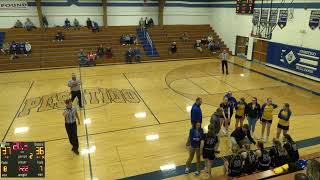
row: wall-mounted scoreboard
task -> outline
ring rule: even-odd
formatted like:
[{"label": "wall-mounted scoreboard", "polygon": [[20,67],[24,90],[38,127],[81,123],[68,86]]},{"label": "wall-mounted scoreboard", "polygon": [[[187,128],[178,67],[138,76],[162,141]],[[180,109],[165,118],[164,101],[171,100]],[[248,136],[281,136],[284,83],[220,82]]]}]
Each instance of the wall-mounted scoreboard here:
[{"label": "wall-mounted scoreboard", "polygon": [[236,13],[239,14],[253,14],[255,0],[236,0]]},{"label": "wall-mounted scoreboard", "polygon": [[33,177],[45,177],[45,142],[2,142],[1,145],[1,178],[18,177],[18,178]]}]

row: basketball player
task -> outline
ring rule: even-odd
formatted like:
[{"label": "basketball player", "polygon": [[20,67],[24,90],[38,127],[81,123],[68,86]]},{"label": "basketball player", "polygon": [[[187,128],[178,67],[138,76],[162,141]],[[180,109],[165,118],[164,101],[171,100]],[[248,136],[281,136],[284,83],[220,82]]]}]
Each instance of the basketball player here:
[{"label": "basketball player", "polygon": [[76,108],[72,107],[72,102],[70,99],[66,99],[68,100],[65,100],[66,107],[64,110],[63,114],[65,121],[65,127],[68,135],[69,141],[72,146],[72,150],[75,154],[79,155],[79,151],[78,150],[79,146],[77,132],[77,128],[76,119],[78,120],[78,124],[80,125],[80,121]]},{"label": "basketball player", "polygon": [[228,54],[226,50],[224,49],[222,53],[220,55],[222,62],[222,71],[224,75],[225,70],[224,70],[226,67],[226,73],[228,76],[228,63],[227,62],[228,58]]},{"label": "basketball player", "polygon": [[73,102],[76,96],[78,99],[78,103],[80,108],[82,108],[81,92],[80,89],[80,80],[76,78],[76,76],[73,72],[72,77],[72,79],[68,81],[68,87],[70,87],[71,93],[71,101]]},{"label": "basketball player", "polygon": [[[272,103],[272,99],[271,98],[267,98],[267,102],[266,103],[262,105],[261,112],[261,120],[260,118],[262,125],[261,138],[259,139],[265,142],[268,142],[269,137],[270,133],[270,128],[272,123],[273,117],[273,110],[278,107],[277,105]],[[265,127],[267,126],[267,135],[265,139],[264,137]]]},{"label": "basketball player", "polygon": [[285,103],[283,107],[280,111],[278,115],[279,120],[277,128],[277,131],[276,138],[279,139],[281,132],[282,131],[283,131],[283,135],[288,133],[289,127],[289,120],[291,116],[291,110],[289,108],[289,104],[287,103]]},{"label": "basketball player", "polygon": [[260,170],[268,170],[270,166],[271,162],[271,159],[269,153],[264,147],[264,145],[262,141],[258,141],[257,145],[257,149],[256,153],[258,161],[257,166],[258,164],[257,168]]}]

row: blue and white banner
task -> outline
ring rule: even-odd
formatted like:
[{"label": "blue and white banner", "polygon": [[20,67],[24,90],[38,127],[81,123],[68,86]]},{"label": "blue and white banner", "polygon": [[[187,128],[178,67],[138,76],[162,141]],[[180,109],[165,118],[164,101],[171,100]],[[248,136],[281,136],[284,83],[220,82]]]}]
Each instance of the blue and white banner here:
[{"label": "blue and white banner", "polygon": [[278,24],[281,29],[285,27],[287,23],[288,15],[288,10],[280,10],[279,15]]},{"label": "blue and white banner", "polygon": [[26,0],[0,0],[0,9],[9,9],[7,10],[12,9],[28,9],[28,4]]},{"label": "blue and white banner", "polygon": [[261,11],[260,24],[264,26],[267,25],[268,21],[269,11],[268,9],[264,9]]},{"label": "blue and white banner", "polygon": [[276,26],[278,18],[278,10],[272,10],[270,11],[269,20],[269,24],[272,26]]},{"label": "blue and white banner", "polygon": [[316,50],[299,47],[282,44],[279,43],[269,42],[267,53],[267,65],[296,74],[315,80],[320,81],[320,65],[319,67],[320,61],[320,50]]},{"label": "blue and white banner", "polygon": [[252,21],[253,25],[257,25],[259,23],[260,17],[260,10],[258,9],[254,9]]},{"label": "blue and white banner", "polygon": [[320,19],[320,10],[312,10],[311,13],[309,23],[309,27],[312,29],[314,29],[318,27]]}]

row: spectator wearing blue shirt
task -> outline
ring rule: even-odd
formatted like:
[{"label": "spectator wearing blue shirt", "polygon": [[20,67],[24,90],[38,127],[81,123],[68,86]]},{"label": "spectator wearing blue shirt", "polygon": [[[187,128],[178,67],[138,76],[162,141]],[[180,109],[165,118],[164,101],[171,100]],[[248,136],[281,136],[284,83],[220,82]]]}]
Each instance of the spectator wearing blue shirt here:
[{"label": "spectator wearing blue shirt", "polygon": [[10,60],[12,60],[19,57],[17,55],[18,48],[19,48],[17,43],[16,43],[14,40],[11,44],[9,51],[10,55]]},{"label": "spectator wearing blue shirt", "polygon": [[[198,97],[196,100],[196,101],[193,105],[191,109],[191,126],[194,127],[197,122],[202,123],[202,112],[200,107],[202,103],[202,98]],[[189,138],[190,138],[189,136],[186,144],[186,146],[189,146],[190,144]]]},{"label": "spectator wearing blue shirt", "polygon": [[93,23],[92,32],[99,32],[99,26],[97,22],[93,21],[92,25]]},{"label": "spectator wearing blue shirt", "polygon": [[201,127],[201,122],[199,121],[197,121],[195,125],[191,128],[189,132],[189,137],[190,145],[189,157],[186,163],[186,167],[185,172],[186,174],[189,173],[190,166],[195,154],[196,154],[196,156],[197,164],[196,162],[197,168],[195,174],[197,177],[200,173],[200,147],[201,141],[203,138],[203,134],[204,136],[203,130]]},{"label": "spectator wearing blue shirt", "polygon": [[140,61],[141,59],[141,53],[139,48],[137,46],[134,51],[135,60],[139,63],[142,61]]},{"label": "spectator wearing blue shirt", "polygon": [[229,91],[223,96],[226,97],[227,97],[229,102],[232,103],[233,107],[236,107],[238,102],[235,97],[234,98],[231,91]]},{"label": "spectator wearing blue shirt", "polygon": [[69,20],[68,19],[67,17],[64,23],[64,27],[65,29],[69,29],[71,26],[71,24]]},{"label": "spectator wearing blue shirt", "polygon": [[125,55],[126,59],[126,63],[132,63],[132,59],[134,55],[134,53],[131,48],[129,48]]}]

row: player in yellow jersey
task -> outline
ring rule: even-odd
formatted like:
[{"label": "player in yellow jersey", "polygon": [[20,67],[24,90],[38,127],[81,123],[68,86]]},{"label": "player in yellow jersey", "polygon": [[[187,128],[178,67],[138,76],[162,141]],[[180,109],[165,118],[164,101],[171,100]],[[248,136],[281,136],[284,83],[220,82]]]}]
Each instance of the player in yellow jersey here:
[{"label": "player in yellow jersey", "polygon": [[278,115],[279,120],[277,128],[277,131],[276,138],[279,139],[281,132],[282,131],[283,131],[283,135],[287,134],[289,129],[289,120],[291,116],[291,114],[292,114],[288,103],[285,103],[283,107],[280,111]]},{"label": "player in yellow jersey", "polygon": [[[277,109],[277,105],[272,103],[272,98],[268,98],[266,103],[262,105],[260,116],[260,118],[262,125],[261,137],[260,139],[265,142],[267,142],[270,134],[270,128],[272,123],[273,117],[273,111],[276,107]],[[264,137],[265,127],[267,126],[267,134],[265,139]]]},{"label": "player in yellow jersey", "polygon": [[235,130],[238,126],[240,121],[240,127],[244,126],[243,125],[243,122],[245,118],[245,110],[247,105],[245,101],[245,98],[242,97],[235,107],[236,111],[235,120],[236,118]]}]

